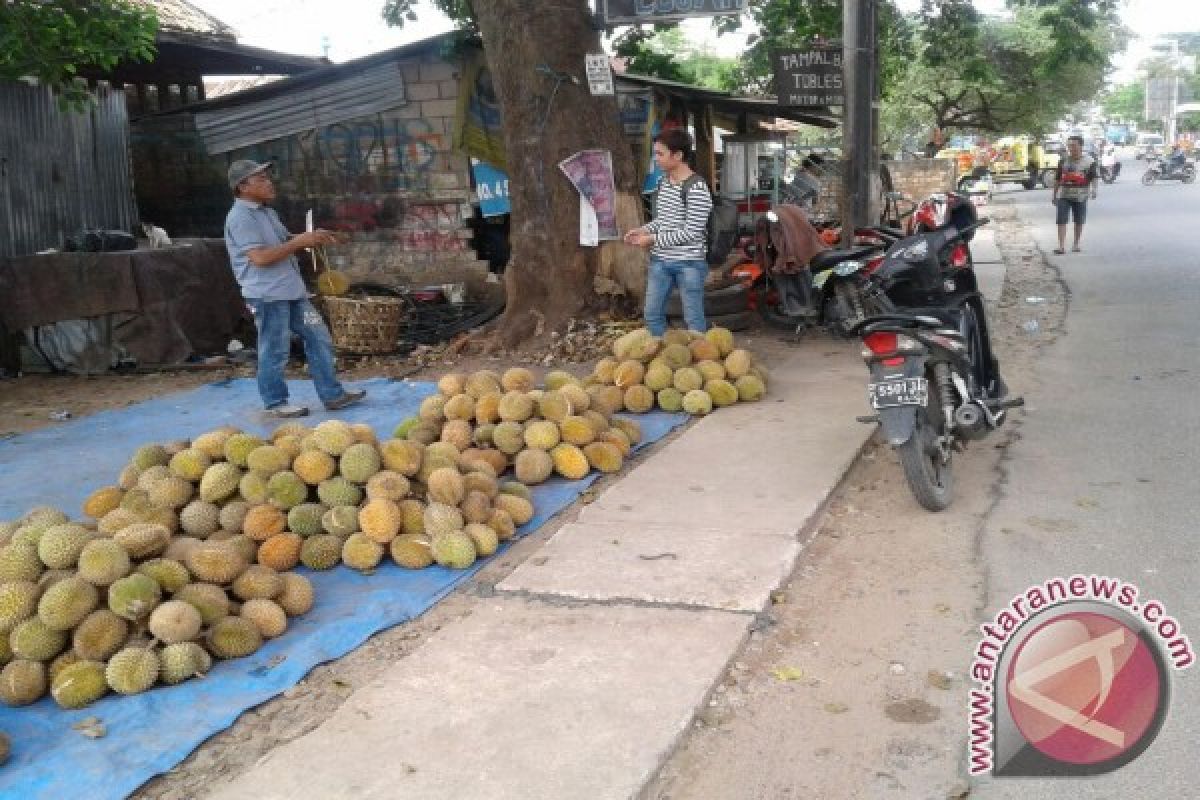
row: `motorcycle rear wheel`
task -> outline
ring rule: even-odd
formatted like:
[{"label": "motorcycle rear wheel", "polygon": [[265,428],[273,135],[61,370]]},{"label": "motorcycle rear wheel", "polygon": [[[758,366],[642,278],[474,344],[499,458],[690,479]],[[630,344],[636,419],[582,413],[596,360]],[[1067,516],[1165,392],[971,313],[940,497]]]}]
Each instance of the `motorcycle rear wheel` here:
[{"label": "motorcycle rear wheel", "polygon": [[1152,170],[1149,170],[1142,175],[1141,182],[1144,186],[1153,186],[1157,179],[1157,173]]},{"label": "motorcycle rear wheel", "polygon": [[1188,170],[1183,173],[1181,180],[1181,182],[1185,184],[1189,184],[1193,183],[1196,179],[1196,174],[1194,170]]},{"label": "motorcycle rear wheel", "polygon": [[917,409],[916,426],[912,436],[905,442],[895,448],[911,492],[919,504],[927,510],[935,512],[945,510],[953,500],[954,486],[952,458],[948,456],[943,464],[941,452],[935,442],[942,423],[942,413],[936,390],[931,377],[927,405]]}]

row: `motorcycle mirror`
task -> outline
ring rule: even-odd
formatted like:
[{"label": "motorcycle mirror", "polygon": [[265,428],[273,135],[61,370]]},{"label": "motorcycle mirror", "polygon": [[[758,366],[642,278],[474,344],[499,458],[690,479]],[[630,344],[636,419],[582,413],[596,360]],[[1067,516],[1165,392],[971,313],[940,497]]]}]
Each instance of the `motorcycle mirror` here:
[{"label": "motorcycle mirror", "polygon": [[772,223],[778,223],[780,219],[778,215],[775,211],[767,211],[765,215],[768,221]]}]

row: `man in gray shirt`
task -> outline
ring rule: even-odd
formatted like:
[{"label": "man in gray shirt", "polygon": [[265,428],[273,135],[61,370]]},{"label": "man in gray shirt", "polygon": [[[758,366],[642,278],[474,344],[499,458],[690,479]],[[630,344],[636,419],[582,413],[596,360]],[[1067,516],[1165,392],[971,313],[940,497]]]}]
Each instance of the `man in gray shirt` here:
[{"label": "man in gray shirt", "polygon": [[266,410],[277,417],[296,417],[308,414],[308,407],[288,403],[288,388],[284,376],[289,354],[291,333],[302,339],[309,370],[318,396],[327,410],[338,410],[364,399],[366,390],[346,390],[336,377],[334,348],[326,324],[310,302],[295,254],[303,249],[335,242],[334,235],[322,229],[292,236],[267,204],[276,198],[276,190],[269,172],[271,165],[242,159],[230,165],[227,178],[236,199],[226,219],[224,236],[232,268],[255,319],[258,337],[258,389]]}]

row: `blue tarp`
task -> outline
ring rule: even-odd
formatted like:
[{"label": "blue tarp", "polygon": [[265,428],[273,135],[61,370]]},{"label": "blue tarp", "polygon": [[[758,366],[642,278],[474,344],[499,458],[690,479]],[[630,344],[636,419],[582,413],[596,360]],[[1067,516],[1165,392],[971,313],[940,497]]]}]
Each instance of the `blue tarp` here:
[{"label": "blue tarp", "polygon": [[[460,572],[434,567],[418,571],[403,570],[388,561],[369,577],[344,567],[323,573],[299,569],[310,577],[316,590],[316,605],[310,613],[293,621],[286,635],[269,642],[252,657],[217,664],[207,677],[129,697],[109,696],[83,710],[65,711],[46,698],[25,708],[0,707],[0,729],[13,740],[12,759],[0,771],[0,798],[123,798],[150,778],[175,766],[205,739],[230,726],[242,712],[295,686],[314,666],[347,654],[373,634],[420,615],[483,566]],[[74,515],[94,488],[112,483],[134,450],[142,444],[188,438],[226,424],[265,435],[278,423],[262,417],[254,381],[239,378],[91,416],[0,442],[0,520],[19,517],[34,505],[51,505]],[[370,424],[383,439],[401,419],[415,414],[421,400],[437,390],[434,384],[373,379],[357,385],[370,391],[366,403],[338,413],[339,419]],[[531,532],[568,505],[599,476],[595,473],[578,482],[554,480],[533,488],[536,516],[519,533]],[[688,420],[686,415],[656,412],[635,417],[643,429],[643,447]],[[73,723],[97,716],[108,730],[105,737],[93,740],[72,729]],[[308,382],[294,382],[293,399],[318,407]],[[314,414],[305,424],[315,425],[326,415]]]}]

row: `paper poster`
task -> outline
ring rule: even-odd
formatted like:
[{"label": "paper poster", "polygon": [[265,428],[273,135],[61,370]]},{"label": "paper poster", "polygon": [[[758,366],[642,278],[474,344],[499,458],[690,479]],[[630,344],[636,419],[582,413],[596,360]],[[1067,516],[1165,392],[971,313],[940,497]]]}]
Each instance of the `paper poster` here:
[{"label": "paper poster", "polygon": [[461,76],[457,113],[455,146],[471,156],[501,168],[507,167],[501,122],[501,113],[489,70],[481,52],[472,51],[465,57]]},{"label": "paper poster", "polygon": [[579,242],[581,246],[596,247],[599,243],[599,234],[597,217],[594,209],[588,201],[581,196],[580,201],[580,238]]},{"label": "paper poster", "polygon": [[511,204],[509,194],[509,178],[507,173],[485,162],[472,159],[472,171],[477,194],[479,198],[481,215],[486,218],[511,213]]},{"label": "paper poster", "polygon": [[594,210],[597,219],[599,240],[615,240],[620,238],[616,217],[616,192],[611,153],[606,150],[583,150],[560,162],[559,167],[579,192],[582,198],[587,200]]}]

